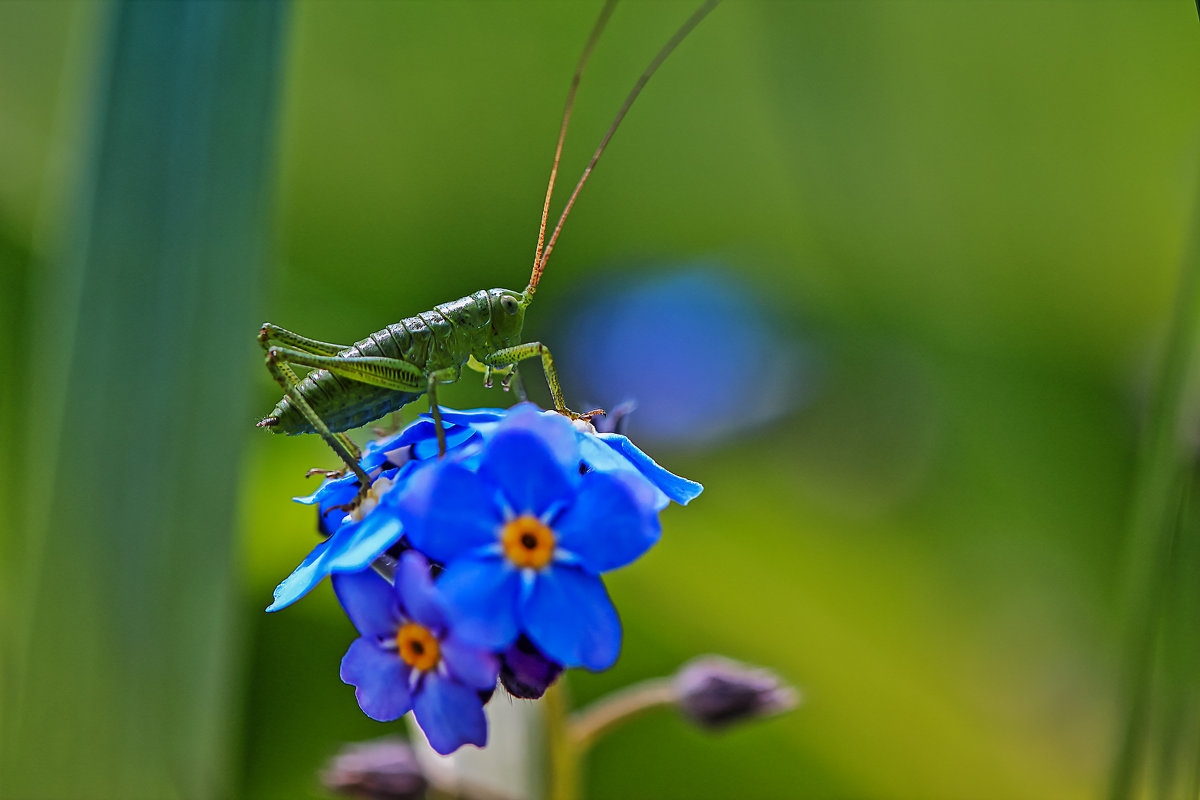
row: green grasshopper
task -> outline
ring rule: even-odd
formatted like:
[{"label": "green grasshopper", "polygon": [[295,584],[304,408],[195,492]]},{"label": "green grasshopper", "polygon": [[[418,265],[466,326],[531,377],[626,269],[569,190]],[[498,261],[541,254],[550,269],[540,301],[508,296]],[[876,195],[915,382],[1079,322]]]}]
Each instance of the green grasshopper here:
[{"label": "green grasshopper", "polygon": [[[316,341],[266,322],[257,336],[265,351],[267,368],[286,394],[258,425],[281,434],[318,433],[358,478],[361,490],[346,510],[354,509],[368,494],[372,481],[359,465],[361,452],[344,432],[385,416],[427,393],[441,455],[445,453],[445,434],[436,396],[437,385],[458,381],[464,366],[483,372],[486,387],[499,374],[506,389],[515,375],[517,362],[539,356],[556,411],[573,419],[587,419],[604,413],[601,409],[579,414],[566,406],[550,351],[542,342],[520,342],[524,316],[565,221],[581,189],[618,126],[650,77],[680,42],[720,1],[707,0],[676,32],[641,75],[601,141],[569,199],[548,241],[545,237],[553,189],[575,95],[588,57],[614,8],[617,0],[607,0],[584,48],[570,85],[544,203],[533,268],[527,288],[521,292],[499,288],[479,291],[392,324],[349,346]],[[300,380],[293,366],[314,370]],[[313,470],[319,473],[338,475],[345,471]]]}]

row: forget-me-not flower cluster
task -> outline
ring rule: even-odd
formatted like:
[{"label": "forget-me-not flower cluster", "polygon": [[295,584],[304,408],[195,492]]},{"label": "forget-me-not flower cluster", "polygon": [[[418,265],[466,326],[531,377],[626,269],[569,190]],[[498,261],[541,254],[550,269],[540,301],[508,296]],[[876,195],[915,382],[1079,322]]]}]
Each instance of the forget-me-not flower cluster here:
[{"label": "forget-me-not flower cluster", "polygon": [[658,512],[671,501],[686,505],[703,487],[664,470],[621,434],[596,432],[589,426],[524,403],[510,410],[443,411],[448,453],[439,459],[434,423],[425,416],[395,435],[367,445],[360,463],[373,482],[369,498],[348,514],[344,508],[359,490],[354,475],[330,479],[302,502],[317,506],[320,530],[328,536],[276,590],[272,611],[295,602],[329,574],[340,602],[361,635],[343,658],[341,677],[354,686],[361,709],[374,719],[391,720],[411,711],[435,750],[446,754],[465,744],[484,745],[487,727],[482,708],[498,680],[516,697],[538,698],[565,667],[601,670],[614,664],[621,646],[621,624],[601,576],[641,557],[660,537]]}]

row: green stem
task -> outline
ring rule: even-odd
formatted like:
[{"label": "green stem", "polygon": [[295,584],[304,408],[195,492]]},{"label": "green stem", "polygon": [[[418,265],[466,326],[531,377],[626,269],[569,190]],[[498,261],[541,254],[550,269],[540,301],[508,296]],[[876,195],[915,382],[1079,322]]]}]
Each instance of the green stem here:
[{"label": "green stem", "polygon": [[582,758],[593,744],[614,729],[659,707],[675,704],[676,694],[670,678],[657,678],[643,681],[608,694],[574,715],[569,715],[569,703],[565,683],[562,679],[548,690],[543,700],[546,711],[549,766],[548,800],[579,800]]},{"label": "green stem", "polygon": [[546,715],[546,728],[549,774],[547,793],[548,800],[577,800],[581,796],[580,787],[582,749],[577,744],[571,735],[568,722],[569,700],[565,676],[548,689],[542,701]]},{"label": "green stem", "polygon": [[671,680],[667,678],[657,678],[640,682],[611,693],[574,715],[570,727],[570,737],[580,752],[585,752],[600,738],[621,725],[643,715],[651,710],[674,703],[676,696]]}]

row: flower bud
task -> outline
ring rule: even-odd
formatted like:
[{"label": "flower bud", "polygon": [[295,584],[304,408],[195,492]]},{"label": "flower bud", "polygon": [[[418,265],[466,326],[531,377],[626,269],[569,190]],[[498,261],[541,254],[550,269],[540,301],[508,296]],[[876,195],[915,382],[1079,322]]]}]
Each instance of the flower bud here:
[{"label": "flower bud", "polygon": [[427,782],[409,745],[402,739],[390,737],[371,741],[347,745],[332,759],[322,774],[322,783],[333,792],[367,800],[420,800],[426,796]]},{"label": "flower bud", "polygon": [[694,659],[683,666],[676,674],[673,681],[677,705],[686,716],[702,728],[717,729],[757,717],[776,714],[794,708],[799,702],[798,692],[769,670],[758,668],[719,656],[709,655]]},{"label": "flower bud", "polygon": [[500,680],[505,689],[515,697],[525,699],[539,699],[563,671],[563,667],[545,657],[527,637],[522,635],[500,656]]}]

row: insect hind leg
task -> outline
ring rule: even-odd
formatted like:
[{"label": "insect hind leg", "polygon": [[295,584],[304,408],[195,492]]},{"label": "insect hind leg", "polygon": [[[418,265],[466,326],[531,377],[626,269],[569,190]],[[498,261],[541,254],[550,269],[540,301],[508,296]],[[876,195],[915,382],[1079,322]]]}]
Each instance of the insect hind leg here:
[{"label": "insect hind leg", "polygon": [[[286,392],[291,387],[299,384],[300,380],[288,364],[277,358],[274,365],[282,376],[282,380],[271,367],[270,360],[267,367]],[[346,434],[339,432],[331,432],[332,436],[336,438],[351,454],[356,462],[361,458],[361,451]],[[306,475],[320,474],[330,477],[340,477],[345,474],[345,470],[328,470],[312,469]],[[258,423],[259,427],[272,427],[276,422],[275,417],[266,417]]]},{"label": "insect hind leg", "polygon": [[326,442],[358,478],[360,488],[357,497],[349,504],[349,510],[358,505],[366,496],[370,489],[371,479],[358,464],[361,453],[345,435],[331,431],[321,418],[311,407],[298,389],[299,382],[292,368],[280,358],[280,354],[275,348],[267,352],[266,365],[268,370],[284,390],[287,396],[294,406],[299,409],[313,428]]},{"label": "insect hind leg", "polygon": [[372,356],[326,356],[273,347],[268,350],[268,357],[319,369],[325,369],[333,373],[356,381],[397,391],[414,392],[425,391],[429,393],[431,414],[434,419],[440,456],[446,453],[446,442],[444,428],[436,398],[436,384],[457,381],[461,375],[462,366],[458,365],[437,370],[423,369],[412,363],[396,358]]},{"label": "insect hind leg", "polygon": [[333,356],[350,348],[347,346],[334,344],[308,338],[282,328],[270,323],[263,323],[257,338],[263,349],[269,351],[273,345],[280,345],[303,352],[320,355]]}]

